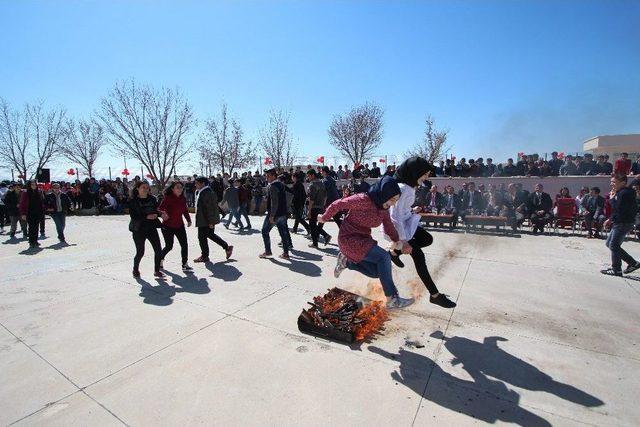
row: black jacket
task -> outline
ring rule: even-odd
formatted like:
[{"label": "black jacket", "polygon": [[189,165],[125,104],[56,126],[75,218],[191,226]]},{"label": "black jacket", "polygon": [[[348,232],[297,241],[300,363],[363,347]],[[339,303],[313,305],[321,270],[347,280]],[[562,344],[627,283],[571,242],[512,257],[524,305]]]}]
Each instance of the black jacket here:
[{"label": "black jacket", "polygon": [[[52,192],[45,195],[45,210],[50,213],[57,212],[57,205],[56,198],[55,194]],[[70,198],[64,193],[60,192],[60,197],[62,212],[63,214],[67,214],[70,210],[71,204]]]},{"label": "black jacket", "polygon": [[322,180],[326,190],[326,202],[325,206],[328,206],[336,200],[338,200],[340,197],[335,180],[329,176]]},{"label": "black jacket", "polygon": [[158,214],[158,203],[156,197],[149,195],[143,199],[135,196],[129,203],[129,209],[131,220],[129,226],[129,231],[134,232],[146,231],[146,230],[159,227],[161,224],[159,219],[152,220],[146,219],[147,215],[154,214]]},{"label": "black jacket", "polygon": [[548,193],[542,192],[539,198],[535,192],[534,192],[529,195],[529,211],[533,213],[533,212],[542,210],[548,213],[552,211],[553,205],[552,199]]},{"label": "black jacket", "polygon": [[302,183],[298,177],[298,181],[293,185],[292,189],[293,196],[293,200],[292,205],[293,203],[294,208],[303,208],[306,200],[306,191],[303,183]]},{"label": "black jacket", "polygon": [[[484,200],[483,196],[481,192],[476,189],[472,194],[469,190],[463,194],[462,200],[462,204],[461,209],[465,210],[472,209],[476,212],[480,212],[484,210]],[[469,205],[471,200],[472,202],[471,208]]]},{"label": "black jacket", "polygon": [[635,217],[637,212],[637,208],[635,191],[629,187],[625,187],[617,192],[615,196],[610,201],[612,209],[611,220],[614,224],[631,224],[635,222]]},{"label": "black jacket", "polygon": [[19,194],[14,191],[8,191],[4,198],[4,202],[6,207],[7,215],[10,216],[20,216],[19,207]]}]

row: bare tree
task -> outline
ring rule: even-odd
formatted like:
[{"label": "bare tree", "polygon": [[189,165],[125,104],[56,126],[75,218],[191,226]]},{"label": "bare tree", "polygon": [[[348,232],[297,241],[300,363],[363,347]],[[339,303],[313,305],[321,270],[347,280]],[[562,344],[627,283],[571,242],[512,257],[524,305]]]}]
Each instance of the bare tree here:
[{"label": "bare tree", "polygon": [[334,146],[341,154],[348,158],[354,163],[361,163],[368,157],[378,148],[382,141],[383,131],[383,110],[375,104],[368,103],[362,106],[353,108],[349,113],[343,116],[339,115],[335,115],[328,131],[330,144]]},{"label": "bare tree", "polygon": [[80,166],[89,177],[93,177],[94,166],[101,149],[108,143],[103,127],[98,123],[93,120],[88,121],[80,120],[77,123],[73,120],[69,120],[67,124],[68,137],[66,143],[62,147],[62,154],[70,161]]},{"label": "bare tree", "polygon": [[292,166],[295,160],[296,152],[289,130],[289,115],[279,110],[270,112],[269,122],[264,128],[260,130],[258,136],[259,144],[265,153],[271,160],[274,166],[278,168],[288,166]]},{"label": "bare tree", "polygon": [[243,140],[243,131],[241,127],[235,119],[229,120],[227,112],[227,106],[224,102],[221,107],[221,114],[218,120],[212,118],[206,121],[204,131],[200,137],[199,151],[208,161],[208,162],[220,167],[221,172],[232,174],[234,170],[245,167],[254,161],[255,157],[254,151],[251,142]]},{"label": "bare tree", "polygon": [[164,186],[176,171],[176,167],[189,153],[192,145],[186,140],[196,122],[190,105],[178,89],[173,90],[166,88],[156,89],[149,86],[139,86],[132,80],[124,82],[117,83],[107,96],[102,99],[99,116],[115,148],[121,153],[125,153],[139,161],[153,176],[160,186]]},{"label": "bare tree", "polygon": [[22,111],[12,109],[4,99],[0,99],[0,160],[9,167],[17,170],[24,179],[31,179],[37,171],[45,166],[54,155],[58,153],[67,136],[64,121],[66,113],[64,109],[60,107],[45,111],[42,102],[35,104],[26,104]]},{"label": "bare tree", "polygon": [[417,144],[411,149],[407,153],[408,156],[420,156],[433,163],[444,158],[450,149],[450,146],[447,146],[448,129],[437,129],[435,126],[435,121],[432,116],[429,115],[425,120],[425,128],[423,140],[422,142]]}]

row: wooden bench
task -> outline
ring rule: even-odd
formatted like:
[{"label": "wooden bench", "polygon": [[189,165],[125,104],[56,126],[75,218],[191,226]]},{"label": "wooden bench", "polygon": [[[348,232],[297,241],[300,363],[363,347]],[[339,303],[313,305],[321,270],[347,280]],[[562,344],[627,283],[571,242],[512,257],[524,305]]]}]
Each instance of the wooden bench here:
[{"label": "wooden bench", "polygon": [[508,232],[507,222],[508,218],[504,216],[492,216],[470,215],[466,215],[464,218],[465,226],[468,231],[470,227],[483,226],[495,226],[498,230],[502,227],[505,232]]},{"label": "wooden bench", "polygon": [[452,214],[444,214],[424,213],[420,213],[421,219],[423,223],[424,221],[427,225],[432,222],[436,225],[441,225],[448,224],[449,228],[452,230],[456,222],[455,216]]}]

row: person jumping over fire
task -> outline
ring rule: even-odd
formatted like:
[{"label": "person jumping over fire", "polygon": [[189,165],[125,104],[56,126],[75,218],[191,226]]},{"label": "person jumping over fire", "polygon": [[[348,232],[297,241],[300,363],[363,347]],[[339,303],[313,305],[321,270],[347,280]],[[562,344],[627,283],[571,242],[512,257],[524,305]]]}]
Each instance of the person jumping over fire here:
[{"label": "person jumping over fire", "polygon": [[[419,207],[414,208],[416,188],[426,180],[433,169],[432,165],[422,157],[414,156],[404,161],[397,169],[394,177],[398,183],[401,191],[400,197],[396,204],[390,208],[390,216],[399,237],[398,246],[390,251],[391,259],[394,264],[400,268],[404,267],[404,263],[400,260],[400,256],[403,252],[411,255],[418,275],[430,294],[430,302],[445,308],[452,308],[457,305],[445,295],[440,293],[429,272],[427,267],[424,253],[422,248],[429,246],[433,243],[433,236],[419,225],[421,217],[418,215]],[[385,232],[385,239],[392,240]]]},{"label": "person jumping over fire", "polygon": [[368,277],[380,279],[387,300],[386,305],[389,309],[402,308],[413,304],[414,298],[401,298],[392,278],[391,267],[391,261],[389,252],[381,248],[371,236],[371,229],[378,227],[382,224],[386,233],[394,242],[398,242],[399,238],[389,214],[389,208],[395,204],[400,197],[401,191],[395,179],[389,176],[385,176],[378,182],[372,186],[367,193],[361,193],[335,201],[328,206],[324,214],[318,214],[317,218],[319,223],[327,222],[340,211],[349,211],[339,228],[338,243],[340,251],[334,273],[336,279],[341,273],[346,268],[360,272]]}]

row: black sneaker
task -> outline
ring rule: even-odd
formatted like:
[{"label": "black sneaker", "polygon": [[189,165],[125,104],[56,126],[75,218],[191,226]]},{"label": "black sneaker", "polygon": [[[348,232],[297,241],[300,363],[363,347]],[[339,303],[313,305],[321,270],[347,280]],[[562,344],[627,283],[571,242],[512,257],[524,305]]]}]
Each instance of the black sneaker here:
[{"label": "black sneaker", "polygon": [[639,269],[640,269],[640,262],[636,262],[634,265],[630,265],[622,272],[625,274],[629,274]]},{"label": "black sneaker", "polygon": [[405,265],[404,264],[400,259],[399,255],[398,255],[393,251],[389,251],[389,254],[391,258],[391,260],[396,266],[400,268],[404,268]]},{"label": "black sneaker", "polygon": [[182,265],[182,270],[186,272],[191,271],[193,271],[193,268],[187,264],[186,263]]},{"label": "black sneaker", "polygon": [[457,304],[449,299],[445,294],[440,293],[436,298],[430,296],[430,302],[445,308],[452,308],[456,307]]},{"label": "black sneaker", "polygon": [[612,268],[608,268],[600,271],[602,274],[607,275],[613,276],[622,277],[623,275],[621,271],[617,271]]},{"label": "black sneaker", "polygon": [[326,246],[331,242],[332,236],[328,235],[324,238],[324,245]]}]

